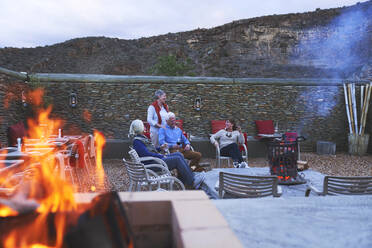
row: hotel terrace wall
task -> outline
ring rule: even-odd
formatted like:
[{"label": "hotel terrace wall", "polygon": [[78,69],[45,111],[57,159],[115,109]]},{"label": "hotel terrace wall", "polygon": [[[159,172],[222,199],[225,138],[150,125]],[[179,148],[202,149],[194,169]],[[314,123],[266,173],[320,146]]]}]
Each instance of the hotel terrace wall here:
[{"label": "hotel terrace wall", "polygon": [[[184,120],[184,129],[195,136],[208,137],[211,129],[209,121],[231,118],[238,120],[241,124],[243,131],[252,136],[256,135],[254,120],[272,119],[278,122],[279,131],[296,131],[308,138],[304,145],[305,150],[315,150],[317,140],[330,141],[337,143],[337,151],[346,150],[348,128],[342,84],[334,85],[327,85],[327,80],[319,80],[319,86],[302,82],[298,79],[288,80],[284,83],[273,80],[254,80],[250,83],[243,82],[219,83],[217,77],[215,83],[205,82],[130,83],[126,82],[113,83],[55,82],[40,83],[46,87],[46,94],[53,105],[53,115],[60,117],[66,121],[63,129],[65,133],[91,132],[95,129],[101,130],[108,139],[126,139],[131,121],[135,119],[146,119],[147,108],[152,101],[155,90],[162,89],[167,93],[167,100],[170,110],[174,112],[178,118]],[[2,144],[6,145],[6,133],[7,127],[23,119],[29,114],[27,108],[22,107],[21,96],[21,91],[28,88],[27,84],[4,75],[0,73],[0,99],[2,106],[0,110],[0,140]],[[76,93],[78,103],[76,108],[70,108],[69,103],[69,96],[72,92]],[[201,98],[201,110],[197,111],[193,106],[197,97]],[[371,128],[370,124],[371,114],[367,118],[366,132],[370,134]]]}]

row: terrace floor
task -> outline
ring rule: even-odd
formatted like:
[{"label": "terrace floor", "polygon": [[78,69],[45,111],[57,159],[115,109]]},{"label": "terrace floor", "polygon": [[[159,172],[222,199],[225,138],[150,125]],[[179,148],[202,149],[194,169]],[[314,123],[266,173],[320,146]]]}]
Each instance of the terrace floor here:
[{"label": "terrace floor", "polygon": [[[309,168],[327,175],[350,176],[372,176],[372,155],[362,156],[352,156],[345,153],[338,153],[335,155],[318,155],[315,153],[301,153],[301,160],[308,161]],[[107,186],[110,190],[123,191],[127,191],[129,184],[127,175],[121,159],[107,159],[103,161],[104,168],[107,176]],[[267,162],[265,158],[249,158],[249,165],[252,167],[264,167],[268,166]],[[203,159],[203,162],[210,162],[213,168],[215,168],[215,159]],[[226,167],[226,162],[222,166]]]}]

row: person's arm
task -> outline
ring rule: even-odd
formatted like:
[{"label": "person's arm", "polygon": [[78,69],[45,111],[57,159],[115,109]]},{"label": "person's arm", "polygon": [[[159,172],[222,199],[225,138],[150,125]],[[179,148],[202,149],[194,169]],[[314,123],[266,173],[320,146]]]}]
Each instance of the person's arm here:
[{"label": "person's arm", "polygon": [[221,136],[223,132],[223,129],[214,134],[210,137],[210,140],[213,145],[215,145],[216,141],[218,145],[218,143],[216,139],[219,139]]},{"label": "person's arm", "polygon": [[158,124],[157,120],[154,119],[154,117],[156,114],[156,113],[155,109],[153,105],[151,105],[148,107],[147,114],[147,122],[151,125],[149,126],[153,126],[157,127],[157,122]]},{"label": "person's arm", "polygon": [[133,147],[136,151],[140,157],[144,157],[149,156],[156,157],[162,159],[164,156],[160,154],[151,152],[148,150],[146,146],[142,141],[138,140],[135,139],[133,142]]}]

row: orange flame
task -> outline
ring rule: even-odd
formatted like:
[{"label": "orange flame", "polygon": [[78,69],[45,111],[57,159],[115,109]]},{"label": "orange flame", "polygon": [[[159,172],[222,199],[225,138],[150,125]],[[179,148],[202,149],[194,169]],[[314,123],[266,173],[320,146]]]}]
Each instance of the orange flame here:
[{"label": "orange flame", "polygon": [[[18,184],[14,196],[18,198],[19,194],[25,202],[33,200],[37,202],[38,206],[36,210],[37,214],[35,218],[27,224],[8,232],[6,237],[0,243],[0,247],[32,247],[36,248],[47,247],[63,247],[63,239],[67,226],[77,221],[77,216],[84,210],[76,205],[74,198],[74,187],[69,183],[60,177],[60,170],[64,170],[61,164],[56,163],[62,161],[57,159],[58,147],[47,145],[52,135],[56,135],[63,122],[62,120],[56,119],[52,119],[49,117],[52,111],[52,105],[45,109],[42,108],[43,89],[38,89],[28,94],[32,104],[39,107],[36,118],[27,120],[28,126],[28,133],[24,140],[23,148],[31,157],[27,163],[27,168],[20,175],[22,179],[17,181]],[[96,146],[96,171],[100,186],[104,185],[105,176],[102,163],[102,151],[105,141],[103,134],[95,130],[94,133],[94,138]],[[19,214],[17,211],[7,206],[0,199],[0,217],[15,216]],[[50,213],[54,213],[54,226],[55,232],[53,241],[50,241],[49,233],[50,223],[48,220]],[[4,178],[0,172],[0,185],[5,187],[12,186],[5,183],[9,173]],[[91,190],[95,191],[95,186],[91,186]],[[0,171],[5,166],[0,164]],[[73,216],[66,215],[72,212]]]},{"label": "orange flame", "polygon": [[103,186],[105,177],[104,171],[102,163],[102,151],[105,144],[105,139],[103,134],[96,130],[94,130],[94,138],[96,145],[96,170],[98,175],[99,185],[102,186]]},{"label": "orange flame", "polygon": [[[26,147],[32,143],[31,139],[24,138],[24,145],[29,152],[34,152],[35,155],[31,155],[30,163],[36,164],[36,166],[27,169],[33,174],[30,178],[24,179],[28,183],[21,181],[21,190],[27,191],[22,194],[26,197],[25,202],[28,199],[34,199],[40,204],[36,211],[40,214],[35,221],[21,232],[20,230],[13,230],[6,239],[4,243],[5,247],[46,247],[41,245],[35,244],[31,245],[30,241],[35,240],[35,232],[41,233],[48,233],[48,225],[46,222],[46,217],[50,212],[54,213],[58,211],[62,212],[76,210],[77,206],[74,200],[73,191],[73,187],[68,183],[60,178],[58,173],[55,173],[56,161],[53,147],[48,149],[37,144],[33,144],[32,148],[29,149]],[[39,109],[36,120],[28,119],[29,130],[28,137],[40,139],[41,144],[60,127],[61,121],[49,119],[49,115],[52,110],[52,105],[45,109]],[[60,218],[56,218],[56,240],[55,247],[62,247],[62,239],[65,228],[65,220]],[[30,94],[35,105],[40,106],[42,103],[43,90],[38,89]],[[0,212],[0,216],[16,215],[18,212],[6,207],[1,207]],[[26,173],[20,175],[25,177]],[[39,235],[44,239],[43,235]]]}]

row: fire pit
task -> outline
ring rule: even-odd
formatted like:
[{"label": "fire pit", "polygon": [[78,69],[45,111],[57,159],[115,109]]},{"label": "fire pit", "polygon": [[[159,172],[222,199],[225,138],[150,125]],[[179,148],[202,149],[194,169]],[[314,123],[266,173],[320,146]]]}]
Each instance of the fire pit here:
[{"label": "fire pit", "polygon": [[298,155],[299,150],[298,147],[298,138],[294,141],[287,141],[284,139],[279,140],[275,140],[268,143],[268,158],[270,167],[270,171],[271,175],[278,175],[279,184],[289,185],[296,184],[302,184],[307,182],[302,175],[298,174],[298,169],[297,165]]}]

